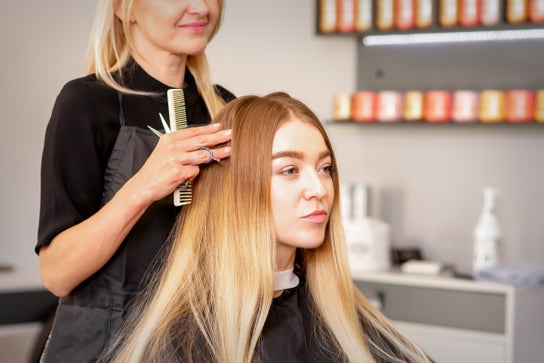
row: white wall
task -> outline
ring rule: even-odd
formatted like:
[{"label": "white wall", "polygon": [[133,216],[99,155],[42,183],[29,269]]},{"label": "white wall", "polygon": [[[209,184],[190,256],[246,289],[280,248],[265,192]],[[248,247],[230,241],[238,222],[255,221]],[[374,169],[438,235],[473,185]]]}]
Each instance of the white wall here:
[{"label": "white wall", "polygon": [[327,118],[331,115],[333,95],[339,91],[353,91],[355,85],[356,59],[356,45],[353,38],[331,37],[316,37],[315,32],[315,0],[277,1],[251,0],[227,0],[227,6],[222,29],[210,45],[208,53],[216,82],[226,86],[238,95],[255,93],[262,94],[279,90],[288,92],[304,101],[322,118]]},{"label": "white wall", "polygon": [[32,249],[36,241],[39,201],[39,174],[41,154],[45,129],[56,95],[66,81],[82,74],[84,70],[83,60],[95,3],[88,0],[62,0],[49,2],[35,1],[3,1],[0,13],[0,34],[2,53],[0,64],[0,98],[2,114],[2,131],[0,135],[1,202],[0,235],[0,264],[9,263],[18,266],[36,266],[38,260]]},{"label": "white wall", "polygon": [[[544,194],[540,187],[544,182],[544,176],[539,161],[544,152],[543,129],[495,129],[490,133],[471,129],[403,128],[366,128],[355,125],[328,126],[340,159],[341,175],[345,181],[366,181],[376,190],[375,213],[393,225],[394,245],[420,245],[429,257],[456,264],[463,271],[470,266],[471,232],[481,208],[481,185],[495,182],[502,190],[500,216],[504,222],[506,260],[512,262],[534,259],[544,260],[544,225],[539,221],[544,212]],[[0,17],[0,36],[2,40],[1,99],[4,118],[0,144],[2,169],[0,262],[12,261],[19,266],[35,265],[37,259],[33,253],[39,205],[39,168],[44,131],[56,95],[65,82],[82,74],[84,53],[95,3],[88,0],[61,0],[45,2],[36,1],[29,2],[9,2],[4,5]],[[354,92],[356,72],[356,40],[349,37],[319,37],[315,35],[315,0],[228,0],[222,29],[210,45],[208,54],[214,80],[239,95],[250,93],[262,94],[282,89],[304,101],[325,121],[331,116],[333,94],[339,91]],[[480,160],[471,167],[475,158]]]}]

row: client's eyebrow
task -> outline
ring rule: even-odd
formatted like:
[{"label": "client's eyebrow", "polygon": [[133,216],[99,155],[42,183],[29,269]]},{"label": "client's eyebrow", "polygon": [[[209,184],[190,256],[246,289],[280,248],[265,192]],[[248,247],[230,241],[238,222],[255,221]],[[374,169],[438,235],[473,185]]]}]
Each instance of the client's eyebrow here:
[{"label": "client's eyebrow", "polygon": [[[272,154],[272,160],[273,160],[286,157],[297,159],[303,159],[305,155],[301,152],[296,151],[292,151],[286,150],[288,151],[282,151]],[[327,157],[331,156],[331,154],[330,150],[324,150],[326,151],[322,151],[319,155],[319,160],[323,159]]]}]

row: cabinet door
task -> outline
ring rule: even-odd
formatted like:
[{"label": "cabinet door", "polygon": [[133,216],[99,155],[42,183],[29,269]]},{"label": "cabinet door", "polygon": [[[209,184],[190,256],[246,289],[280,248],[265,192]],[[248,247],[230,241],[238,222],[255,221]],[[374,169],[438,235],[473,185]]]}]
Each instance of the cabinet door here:
[{"label": "cabinet door", "polygon": [[508,346],[504,336],[489,334],[482,334],[461,330],[440,328],[438,327],[407,323],[395,321],[400,330],[417,343],[434,361],[442,363],[511,363],[508,357]]}]

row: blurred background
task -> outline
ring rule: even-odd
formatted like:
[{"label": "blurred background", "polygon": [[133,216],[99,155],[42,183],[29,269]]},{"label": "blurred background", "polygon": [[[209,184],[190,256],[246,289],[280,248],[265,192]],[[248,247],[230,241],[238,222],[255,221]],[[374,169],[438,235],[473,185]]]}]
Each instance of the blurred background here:
[{"label": "blurred background", "polygon": [[[499,190],[496,213],[503,231],[500,247],[503,263],[508,264],[544,261],[544,171],[542,160],[544,153],[544,125],[482,125],[376,122],[365,124],[336,119],[334,111],[339,93],[354,94],[360,90],[382,91],[481,89],[544,88],[544,77],[539,66],[544,48],[542,40],[463,44],[368,47],[357,34],[324,34],[319,31],[318,0],[227,0],[222,29],[210,44],[207,52],[214,80],[237,95],[264,94],[274,91],[286,91],[312,108],[324,123],[333,140],[342,182],[368,186],[370,215],[390,225],[390,246],[397,248],[417,248],[425,259],[447,264],[460,274],[470,274],[472,265],[473,231],[481,212],[483,203],[482,188],[491,185]],[[1,189],[0,265],[12,273],[0,273],[0,296],[5,292],[4,304],[19,304],[14,293],[40,291],[38,260],[33,250],[36,239],[39,203],[39,175],[44,133],[55,98],[65,82],[84,74],[84,55],[96,2],[85,0],[59,0],[52,2],[2,2],[0,14],[0,35],[2,48],[0,98],[4,115],[0,146]],[[7,317],[0,326],[0,362],[26,362],[43,322],[17,324]],[[517,293],[505,290],[506,297]]]}]

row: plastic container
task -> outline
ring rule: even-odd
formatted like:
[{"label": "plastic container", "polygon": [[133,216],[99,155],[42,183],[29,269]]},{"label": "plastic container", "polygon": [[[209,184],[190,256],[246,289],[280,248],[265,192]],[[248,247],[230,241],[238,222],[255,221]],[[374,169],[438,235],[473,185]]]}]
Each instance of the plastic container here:
[{"label": "plastic container", "polygon": [[484,201],[482,213],[474,229],[473,265],[473,274],[485,269],[497,266],[501,263],[500,250],[500,242],[502,235],[502,230],[495,213],[496,205],[496,197],[499,191],[495,188],[489,187],[484,187],[483,191]]},{"label": "plastic container", "polygon": [[336,27],[339,32],[344,33],[349,33],[355,31],[355,7],[354,0],[337,0],[337,8],[336,13],[337,17],[336,22]]},{"label": "plastic container", "polygon": [[366,91],[357,91],[353,96],[351,103],[351,117],[354,121],[361,122],[376,122],[376,92]]},{"label": "plastic container", "polygon": [[395,91],[381,91],[378,93],[377,104],[377,120],[381,122],[394,122],[402,120],[403,94],[399,92]]},{"label": "plastic container", "polygon": [[538,90],[537,92],[536,90],[535,103],[534,120],[538,122],[544,122],[544,90]]},{"label": "plastic container", "polygon": [[461,26],[466,27],[471,27],[476,26],[480,23],[480,19],[481,5],[480,0],[460,0],[459,7],[459,22]]},{"label": "plastic container", "polygon": [[503,122],[505,118],[506,100],[506,95],[504,91],[496,90],[483,90],[480,94],[479,108],[478,113],[478,118],[481,122],[488,123]]},{"label": "plastic container", "polygon": [[426,28],[430,27],[433,23],[434,11],[434,0],[416,0],[415,23],[417,28]]},{"label": "plastic container", "polygon": [[403,119],[409,122],[420,121],[423,119],[423,115],[424,99],[423,92],[417,91],[407,91],[404,95],[404,102]]},{"label": "plastic container", "polygon": [[544,0],[529,0],[529,18],[531,22],[536,23],[540,23],[544,22]]},{"label": "plastic container", "polygon": [[404,30],[413,29],[415,22],[415,0],[395,0],[394,16],[395,22],[395,27],[400,30]]},{"label": "plastic container", "polygon": [[337,121],[345,121],[350,119],[351,115],[351,94],[347,92],[340,92],[335,94],[334,98],[333,119]]},{"label": "plastic container", "polygon": [[344,227],[350,270],[354,273],[387,271],[391,266],[390,237],[390,226],[383,221],[369,217],[368,213],[369,207],[369,189],[367,185],[363,184],[353,184],[348,190],[344,189],[343,195],[351,195],[351,218],[344,218]]},{"label": "plastic container", "polygon": [[515,24],[523,23],[527,21],[529,13],[528,4],[527,0],[506,0],[506,19],[508,23]]},{"label": "plastic container", "polygon": [[458,0],[440,0],[439,5],[439,22],[442,27],[455,27],[458,23]]},{"label": "plastic container", "polygon": [[487,26],[491,26],[496,25],[500,22],[501,16],[501,9],[500,0],[481,0],[481,21],[482,25]]},{"label": "plastic container", "polygon": [[319,30],[323,33],[332,33],[336,31],[337,11],[336,4],[336,0],[320,0],[319,26]]},{"label": "plastic container", "polygon": [[457,90],[453,92],[452,121],[457,122],[476,122],[478,118],[479,94],[477,91],[465,90]]},{"label": "plastic container", "polygon": [[376,0],[376,26],[378,30],[389,30],[393,28],[394,24],[394,0]]},{"label": "plastic container", "polygon": [[506,121],[514,123],[525,122],[529,122],[533,121],[534,107],[534,93],[529,90],[509,90],[506,95]]},{"label": "plastic container", "polygon": [[451,120],[452,94],[448,91],[433,90],[435,91],[429,91],[425,93],[424,106],[424,119],[428,122],[434,123],[441,122],[447,122]]},{"label": "plastic container", "polygon": [[367,31],[372,28],[373,6],[373,0],[355,0],[355,30],[359,32],[363,32]]}]

